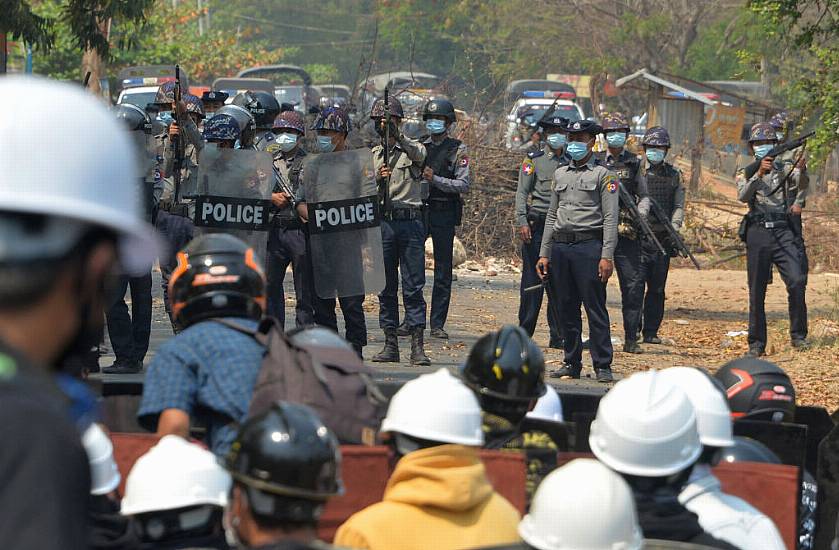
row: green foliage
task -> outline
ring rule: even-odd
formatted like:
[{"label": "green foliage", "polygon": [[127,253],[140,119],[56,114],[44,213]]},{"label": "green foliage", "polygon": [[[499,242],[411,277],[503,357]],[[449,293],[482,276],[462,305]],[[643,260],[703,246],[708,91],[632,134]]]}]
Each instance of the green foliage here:
[{"label": "green foliage", "polygon": [[155,0],[65,0],[62,12],[62,20],[68,27],[79,49],[84,50],[90,49],[98,52],[101,57],[107,59],[110,54],[110,45],[106,32],[108,21],[116,21],[125,28],[141,28],[146,18],[146,13],[154,4]]},{"label": "green foliage", "polygon": [[41,49],[50,47],[55,39],[52,27],[52,21],[33,12],[29,2],[21,0],[0,0],[0,12],[2,16],[0,20],[0,32],[10,33],[12,40],[21,40]]}]

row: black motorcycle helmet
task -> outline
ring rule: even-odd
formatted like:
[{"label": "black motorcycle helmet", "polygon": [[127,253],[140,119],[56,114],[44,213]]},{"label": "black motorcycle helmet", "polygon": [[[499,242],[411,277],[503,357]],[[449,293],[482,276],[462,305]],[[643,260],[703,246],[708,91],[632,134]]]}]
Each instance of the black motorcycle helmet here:
[{"label": "black motorcycle helmet", "polygon": [[341,458],[337,440],[312,409],[304,405],[278,401],[267,411],[250,418],[242,425],[224,463],[234,480],[245,488],[249,506],[256,518],[275,523],[316,523],[328,498],[344,493],[340,472]]},{"label": "black motorcycle helmet", "polygon": [[795,389],[788,375],[778,366],[770,362],[755,358],[745,357],[727,363],[716,372],[715,377],[724,385],[733,419],[763,420],[777,422],[793,422],[795,415]]},{"label": "black motorcycle helmet", "polygon": [[542,396],[546,391],[544,380],[545,362],[541,350],[520,326],[505,325],[500,330],[486,334],[477,341],[470,352],[462,371],[461,376],[465,384],[476,393],[483,411],[506,418],[514,423],[518,423],[527,413],[532,402]]},{"label": "black motorcycle helmet", "polygon": [[735,445],[724,448],[720,451],[720,462],[726,462],[730,463],[739,462],[756,462],[774,464],[781,464],[782,462],[776,454],[761,442],[747,437],[734,436]]},{"label": "black motorcycle helmet", "polygon": [[441,98],[427,101],[423,109],[423,120],[427,120],[431,116],[445,116],[449,123],[456,121],[456,114],[453,104],[448,99]]},{"label": "black motorcycle helmet", "polygon": [[254,118],[255,122],[256,128],[260,130],[270,130],[276,117],[280,112],[280,105],[275,96],[269,92],[263,91],[245,91],[236,95],[231,104],[239,106],[249,111]]},{"label": "black motorcycle helmet", "polygon": [[177,265],[169,280],[169,293],[172,304],[174,322],[181,328],[186,328],[201,320],[218,317],[242,317],[259,319],[265,309],[265,276],[252,248],[240,240],[228,234],[216,233],[197,237],[177,254]]},{"label": "black motorcycle helmet", "polygon": [[153,128],[150,116],[142,109],[132,104],[127,103],[114,106],[114,113],[117,119],[124,123],[129,131],[141,131],[147,134],[151,134]]}]

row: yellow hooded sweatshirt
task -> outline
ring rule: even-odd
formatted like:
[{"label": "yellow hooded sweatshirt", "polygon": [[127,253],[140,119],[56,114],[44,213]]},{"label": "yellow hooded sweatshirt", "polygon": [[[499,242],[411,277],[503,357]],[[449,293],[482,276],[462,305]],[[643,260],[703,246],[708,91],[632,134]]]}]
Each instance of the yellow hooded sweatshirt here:
[{"label": "yellow hooded sweatshirt", "polygon": [[359,549],[384,550],[453,550],[505,544],[518,541],[517,527],[520,517],[516,509],[503,497],[494,491],[485,474],[485,469],[475,448],[458,445],[442,445],[409,453],[399,461],[387,484],[382,502],[370,506],[350,517],[337,531],[334,543],[338,546]]}]

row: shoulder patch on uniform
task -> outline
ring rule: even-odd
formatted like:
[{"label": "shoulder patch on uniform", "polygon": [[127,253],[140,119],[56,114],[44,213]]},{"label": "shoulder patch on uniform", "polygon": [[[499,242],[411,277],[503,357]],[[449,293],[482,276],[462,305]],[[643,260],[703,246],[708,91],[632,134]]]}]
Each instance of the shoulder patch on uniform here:
[{"label": "shoulder patch on uniform", "polygon": [[545,154],[543,150],[540,150],[536,151],[532,151],[527,153],[527,156],[532,159],[537,158]]},{"label": "shoulder patch on uniform", "polygon": [[534,166],[531,158],[527,157],[523,162],[521,168],[522,173],[528,176],[534,172]]},{"label": "shoulder patch on uniform", "polygon": [[613,173],[609,173],[606,178],[605,182],[608,190],[612,194],[618,191],[619,180],[617,176]]},{"label": "shoulder patch on uniform", "polygon": [[459,166],[463,168],[468,167],[469,165],[469,160],[468,156],[462,156],[459,162]]}]

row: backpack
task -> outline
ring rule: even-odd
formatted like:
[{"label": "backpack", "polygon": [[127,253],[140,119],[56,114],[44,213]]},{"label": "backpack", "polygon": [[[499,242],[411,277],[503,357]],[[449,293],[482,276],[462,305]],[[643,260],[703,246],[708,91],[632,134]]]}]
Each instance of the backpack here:
[{"label": "backpack", "polygon": [[298,346],[292,343],[274,318],[264,318],[255,331],[224,318],[215,318],[215,322],[251,336],[266,349],[249,406],[248,418],[262,413],[278,400],[304,404],[315,410],[323,422],[336,436],[341,444],[355,444],[374,445],[381,421],[386,410],[387,400],[372,379],[372,369],[364,365],[354,351],[316,346]]}]

